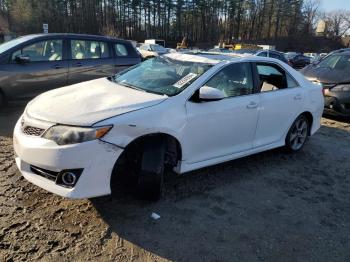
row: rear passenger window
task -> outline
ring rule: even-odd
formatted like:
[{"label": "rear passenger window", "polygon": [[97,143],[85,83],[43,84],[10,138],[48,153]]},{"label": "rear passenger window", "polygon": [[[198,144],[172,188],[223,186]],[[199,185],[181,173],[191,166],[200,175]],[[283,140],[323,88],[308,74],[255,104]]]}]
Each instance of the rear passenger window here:
[{"label": "rear passenger window", "polygon": [[300,85],[288,74],[286,75],[287,79],[288,88],[298,87]]},{"label": "rear passenger window", "polygon": [[272,91],[289,88],[297,87],[298,83],[287,73],[281,68],[280,67],[276,65],[266,64],[257,64],[257,70],[259,75],[261,92],[265,92]]},{"label": "rear passenger window", "polygon": [[130,55],[128,53],[127,47],[124,44],[118,43],[116,44],[115,45],[115,51],[117,56],[126,56]]},{"label": "rear passenger window", "polygon": [[87,59],[93,59],[106,58],[110,57],[109,52],[108,44],[105,42],[92,41],[84,40],[71,40],[71,55],[72,59],[78,59],[76,60]]}]

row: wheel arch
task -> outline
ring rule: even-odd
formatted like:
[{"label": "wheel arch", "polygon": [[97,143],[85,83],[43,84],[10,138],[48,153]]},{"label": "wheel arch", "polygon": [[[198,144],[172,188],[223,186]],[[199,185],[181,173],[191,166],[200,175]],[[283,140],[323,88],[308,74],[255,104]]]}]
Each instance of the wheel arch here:
[{"label": "wheel arch", "polygon": [[142,143],[145,140],[151,137],[154,139],[155,138],[163,139],[167,147],[170,146],[175,146],[177,156],[177,160],[181,160],[182,158],[182,147],[180,141],[174,136],[170,134],[163,132],[156,132],[158,133],[153,133],[142,135],[134,139],[127,144],[124,150],[126,150],[133,145],[136,144]]},{"label": "wheel arch", "polygon": [[166,147],[166,151],[167,159],[165,160],[171,167],[176,167],[178,163],[182,158],[182,149],[180,141],[174,136],[167,133],[159,132],[157,133],[153,133],[145,134],[135,138],[128,143],[125,147],[122,153],[116,160],[114,166],[112,170],[110,181],[111,186],[111,190],[113,193],[113,185],[114,181],[118,180],[118,174],[120,170],[123,174],[124,166],[128,164],[130,159],[129,157],[132,156],[133,159],[137,159],[140,156],[139,153],[142,152],[143,146],[143,142],[149,139],[158,139],[165,143]]},{"label": "wheel arch", "polygon": [[311,135],[311,131],[313,124],[314,117],[313,116],[311,112],[307,111],[304,111],[306,112],[301,113],[298,117],[302,115],[306,117],[309,125],[308,133],[309,137]]}]

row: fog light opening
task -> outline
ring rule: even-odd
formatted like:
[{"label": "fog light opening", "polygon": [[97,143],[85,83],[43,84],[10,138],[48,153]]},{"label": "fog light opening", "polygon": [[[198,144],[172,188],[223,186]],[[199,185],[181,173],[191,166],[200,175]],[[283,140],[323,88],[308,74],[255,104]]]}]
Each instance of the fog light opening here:
[{"label": "fog light opening", "polygon": [[72,186],[74,185],[77,179],[77,177],[74,173],[70,172],[66,172],[62,174],[62,181],[65,185]]}]

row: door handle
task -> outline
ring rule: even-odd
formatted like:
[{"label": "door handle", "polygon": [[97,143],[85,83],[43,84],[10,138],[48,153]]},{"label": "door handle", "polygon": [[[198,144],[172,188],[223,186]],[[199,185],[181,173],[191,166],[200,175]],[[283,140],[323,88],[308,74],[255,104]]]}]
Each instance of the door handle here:
[{"label": "door handle", "polygon": [[258,103],[254,102],[250,102],[247,106],[248,109],[253,109],[258,107]]},{"label": "door handle", "polygon": [[298,94],[294,96],[294,100],[301,100],[302,99],[302,95],[300,94]]},{"label": "door handle", "polygon": [[131,67],[132,65],[133,64],[127,65],[123,65],[125,64],[121,65],[114,65],[114,67]]},{"label": "door handle", "polygon": [[78,62],[73,65],[76,67],[81,67],[83,65],[82,62]]},{"label": "door handle", "polygon": [[60,69],[64,67],[65,66],[63,66],[56,64],[57,65],[53,65],[52,68],[55,69]]}]

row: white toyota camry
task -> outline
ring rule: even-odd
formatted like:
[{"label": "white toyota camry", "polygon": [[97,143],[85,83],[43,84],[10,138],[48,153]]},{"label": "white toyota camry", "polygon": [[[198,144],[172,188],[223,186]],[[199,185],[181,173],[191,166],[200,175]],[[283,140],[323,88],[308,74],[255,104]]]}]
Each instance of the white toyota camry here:
[{"label": "white toyota camry", "polygon": [[132,180],[136,192],[147,199],[158,199],[161,193],[164,173],[169,168],[179,174],[274,148],[284,146],[291,151],[297,151],[301,149],[309,136],[314,134],[319,128],[324,104],[321,87],[309,82],[299,73],[279,60],[259,57],[234,58],[217,55],[169,54],[143,62],[112,77],[90,81],[46,92],[31,101],[18,121],[14,130],[14,146],[18,168],[27,180],[51,192],[70,198],[87,198],[110,194],[113,190],[114,181]]}]

